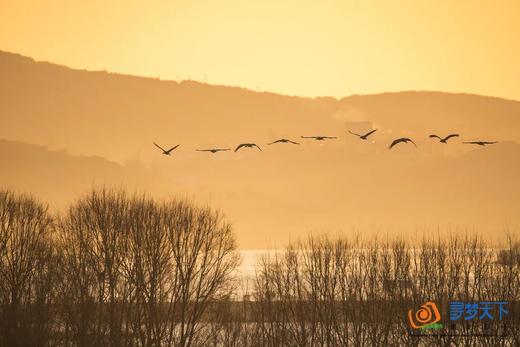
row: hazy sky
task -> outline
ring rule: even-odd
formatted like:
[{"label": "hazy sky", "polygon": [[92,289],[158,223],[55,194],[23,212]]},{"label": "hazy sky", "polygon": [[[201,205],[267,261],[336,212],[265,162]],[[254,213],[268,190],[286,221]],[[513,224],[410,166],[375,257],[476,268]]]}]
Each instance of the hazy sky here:
[{"label": "hazy sky", "polygon": [[484,94],[520,100],[520,1],[452,1],[273,1],[231,0],[209,1],[144,1],[0,0],[0,49],[79,68],[94,69],[179,80],[190,79],[305,96],[330,95],[335,96],[405,90],[435,90]]}]

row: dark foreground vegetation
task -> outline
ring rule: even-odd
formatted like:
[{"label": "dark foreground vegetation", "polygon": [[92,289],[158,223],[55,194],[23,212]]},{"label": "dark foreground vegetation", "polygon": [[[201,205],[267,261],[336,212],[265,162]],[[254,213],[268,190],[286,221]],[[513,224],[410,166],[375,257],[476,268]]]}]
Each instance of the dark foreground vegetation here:
[{"label": "dark foreground vegetation", "polygon": [[[46,207],[31,197],[0,190],[0,346],[372,346],[445,346],[456,345],[479,346],[520,346],[520,289],[519,248],[510,237],[502,248],[492,247],[478,237],[426,238],[416,243],[395,240],[387,241],[316,237],[289,246],[282,252],[274,253],[258,262],[254,283],[246,293],[238,288],[235,273],[239,260],[231,227],[218,212],[179,200],[159,201],[143,196],[130,196],[121,191],[96,190],[74,202],[65,213],[56,216],[49,213]],[[508,315],[502,320],[468,322],[450,326],[446,305],[450,302],[509,301]],[[445,328],[416,337],[407,322],[407,310],[417,308],[426,301],[437,302]]]}]

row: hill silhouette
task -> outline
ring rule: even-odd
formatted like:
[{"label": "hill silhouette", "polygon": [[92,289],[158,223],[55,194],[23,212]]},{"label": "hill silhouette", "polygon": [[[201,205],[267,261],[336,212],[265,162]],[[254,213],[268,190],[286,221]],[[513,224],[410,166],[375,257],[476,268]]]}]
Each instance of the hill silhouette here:
[{"label": "hill silhouette", "polygon": [[147,157],[148,153],[143,151],[153,139],[164,142],[175,141],[196,145],[202,142],[230,143],[234,144],[247,137],[264,141],[282,134],[289,136],[319,133],[329,133],[345,136],[345,121],[370,121],[384,129],[378,134],[407,132],[422,136],[432,131],[440,132],[459,131],[466,136],[478,138],[487,136],[499,140],[520,140],[520,102],[482,96],[433,92],[408,92],[346,97],[340,100],[328,97],[311,99],[256,92],[241,88],[209,85],[192,81],[178,82],[100,72],[80,71],[45,62],[36,62],[30,58],[0,51],[0,71],[2,82],[0,89],[0,118],[2,125],[0,137],[61,148],[65,147],[73,153],[104,156],[121,161],[135,155]]},{"label": "hill silhouette", "polygon": [[[10,140],[1,142],[2,184],[33,191],[51,202],[62,205],[93,184],[120,184],[132,189],[146,190],[157,196],[184,195],[222,209],[234,223],[241,247],[256,248],[277,245],[310,231],[362,231],[409,234],[421,229],[444,227],[482,231],[491,237],[506,227],[520,227],[517,177],[520,173],[520,102],[475,95],[432,92],[406,92],[346,97],[339,100],[329,97],[303,98],[189,81],[178,82],[100,72],[81,71],[0,51],[0,138]],[[279,138],[292,138],[302,142],[302,146],[273,145],[260,151],[247,151],[212,154],[196,152],[194,148],[233,147],[242,142],[255,142],[261,146]],[[388,151],[389,140],[403,135],[414,138],[419,148],[404,146]],[[462,137],[445,146],[428,138],[429,133],[445,134],[459,132]],[[372,127],[379,129],[369,141],[360,141],[345,130],[364,131]],[[486,149],[462,144],[461,140],[496,140],[501,142]],[[339,139],[322,144],[298,138],[302,135],[331,135]],[[167,146],[182,143],[170,158],[162,156],[152,141]]]},{"label": "hill silhouette", "polygon": [[0,188],[11,188],[24,192],[29,192],[41,197],[52,203],[52,207],[61,208],[76,195],[84,192],[87,187],[93,187],[99,185],[128,186],[141,190],[152,188],[149,183],[154,183],[139,167],[129,163],[125,166],[96,156],[84,156],[72,155],[63,150],[50,150],[43,146],[0,139]]}]

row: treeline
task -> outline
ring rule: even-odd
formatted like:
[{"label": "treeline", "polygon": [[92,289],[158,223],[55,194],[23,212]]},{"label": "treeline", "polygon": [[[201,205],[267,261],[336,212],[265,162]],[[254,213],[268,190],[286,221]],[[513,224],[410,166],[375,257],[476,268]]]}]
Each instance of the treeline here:
[{"label": "treeline", "polygon": [[[401,240],[380,241],[376,239],[314,237],[289,245],[285,250],[268,255],[257,263],[254,285],[245,293],[237,287],[236,269],[240,261],[231,227],[219,212],[181,200],[157,201],[145,196],[130,196],[122,191],[95,190],[76,201],[64,212],[58,215],[50,214],[45,205],[28,196],[0,190],[0,346],[423,346],[427,345],[520,346],[520,249],[510,237],[503,248],[493,248],[479,237],[426,238],[415,244]],[[450,301],[509,301],[508,314],[502,320],[448,323],[447,306]],[[442,312],[444,328],[419,336],[408,326],[407,313],[409,309],[415,310],[426,301],[434,301]]]},{"label": "treeline", "polygon": [[[261,345],[322,346],[520,346],[520,294],[519,247],[510,239],[506,249],[491,249],[481,238],[452,236],[446,239],[427,238],[415,244],[398,240],[386,241],[354,239],[332,239],[325,237],[310,237],[308,241],[295,243],[273,257],[267,258],[259,265],[255,288],[256,314]],[[448,304],[451,300],[472,303],[483,301],[509,301],[509,315],[500,320],[496,311],[494,321],[476,319],[471,322],[460,321],[450,324]],[[441,312],[444,329],[423,332],[411,329],[406,315],[411,308],[415,313],[423,303],[434,301]]]},{"label": "treeline", "polygon": [[0,193],[0,346],[76,345],[81,346],[147,346],[170,345],[181,346],[206,345],[209,334],[200,326],[202,317],[212,303],[220,298],[229,296],[232,290],[232,273],[239,262],[230,225],[223,220],[220,214],[209,209],[196,207],[185,201],[158,202],[145,197],[130,197],[119,191],[98,190],[93,192],[74,203],[63,215],[53,218],[44,206],[30,197],[6,191]]}]

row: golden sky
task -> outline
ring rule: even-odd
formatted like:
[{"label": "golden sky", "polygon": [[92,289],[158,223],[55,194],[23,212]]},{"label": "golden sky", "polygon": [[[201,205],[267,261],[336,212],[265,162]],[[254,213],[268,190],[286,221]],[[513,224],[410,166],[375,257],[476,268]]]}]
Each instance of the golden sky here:
[{"label": "golden sky", "polygon": [[192,79],[215,84],[242,86],[254,89],[306,96],[329,95],[339,97],[348,95],[406,90],[433,90],[476,93],[520,100],[520,0],[484,1],[441,0],[433,1],[289,1],[269,0],[171,1],[146,1],[0,0],[0,49],[77,68],[109,71],[179,80]]}]

